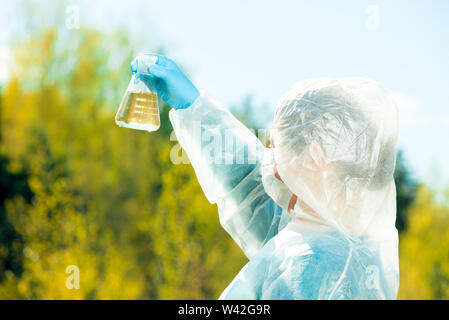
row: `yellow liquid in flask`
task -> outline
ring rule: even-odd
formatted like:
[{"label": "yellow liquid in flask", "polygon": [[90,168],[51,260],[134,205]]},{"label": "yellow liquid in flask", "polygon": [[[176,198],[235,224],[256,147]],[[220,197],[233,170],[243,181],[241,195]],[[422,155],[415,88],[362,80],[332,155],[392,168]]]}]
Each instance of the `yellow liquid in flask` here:
[{"label": "yellow liquid in flask", "polygon": [[127,92],[121,103],[120,107],[115,119],[118,126],[134,129],[149,131],[155,131],[159,129],[160,125],[160,118],[158,104],[157,94],[153,93],[147,93]]}]

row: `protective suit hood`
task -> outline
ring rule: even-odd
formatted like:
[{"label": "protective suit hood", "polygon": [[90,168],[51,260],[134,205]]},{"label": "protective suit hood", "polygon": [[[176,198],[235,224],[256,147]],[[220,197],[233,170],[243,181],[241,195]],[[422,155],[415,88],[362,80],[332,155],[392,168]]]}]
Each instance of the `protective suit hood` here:
[{"label": "protective suit hood", "polygon": [[349,238],[362,237],[381,239],[390,239],[396,232],[395,226],[396,210],[395,187],[393,176],[395,166],[397,131],[397,113],[395,104],[389,93],[374,81],[361,78],[350,78],[338,79],[323,78],[301,81],[288,90],[278,103],[273,123],[272,138],[275,145],[274,156],[278,172],[286,186],[331,226]]}]

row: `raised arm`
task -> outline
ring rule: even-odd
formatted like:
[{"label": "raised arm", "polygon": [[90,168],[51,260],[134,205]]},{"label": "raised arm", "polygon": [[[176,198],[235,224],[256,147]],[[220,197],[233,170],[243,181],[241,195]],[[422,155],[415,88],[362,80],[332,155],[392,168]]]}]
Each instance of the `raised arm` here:
[{"label": "raised arm", "polygon": [[194,86],[182,73],[174,62],[164,57],[159,56],[157,64],[148,69],[159,82],[156,86],[158,93],[174,110],[170,110],[170,119],[180,144],[187,153],[195,171],[200,184],[208,200],[218,206],[220,221],[222,225],[242,249],[248,257],[254,256],[264,244],[276,234],[284,224],[283,218],[289,219],[265,192],[262,182],[260,168],[264,151],[264,147],[254,134],[216,101],[204,95],[200,95]]}]

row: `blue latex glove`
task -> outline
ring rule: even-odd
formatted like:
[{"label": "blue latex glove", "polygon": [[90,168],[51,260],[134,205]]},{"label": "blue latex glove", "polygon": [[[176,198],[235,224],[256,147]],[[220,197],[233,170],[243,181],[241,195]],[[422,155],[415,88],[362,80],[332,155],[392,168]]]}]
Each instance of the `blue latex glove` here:
[{"label": "blue latex glove", "polygon": [[[157,57],[156,64],[153,64],[148,67],[148,71],[151,75],[142,75],[143,82],[151,81],[152,87],[156,89],[158,96],[172,108],[177,109],[183,109],[187,108],[193,104],[200,94],[196,87],[193,84],[184,74],[176,64],[174,61],[164,56],[155,54],[151,54],[149,55]],[[134,71],[132,65],[130,70]]]}]

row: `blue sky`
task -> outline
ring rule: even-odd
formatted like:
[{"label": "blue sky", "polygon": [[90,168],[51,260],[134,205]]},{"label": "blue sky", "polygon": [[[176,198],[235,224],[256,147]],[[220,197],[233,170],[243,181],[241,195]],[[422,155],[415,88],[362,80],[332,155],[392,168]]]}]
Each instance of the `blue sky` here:
[{"label": "blue sky", "polygon": [[[373,78],[392,91],[397,98],[400,112],[399,143],[418,178],[434,185],[449,185],[449,100],[447,96],[449,92],[449,0],[417,1],[348,1],[321,0],[315,1],[210,1],[202,0],[180,1],[135,1],[76,0],[66,2],[58,7],[47,1],[50,14],[64,16],[67,4],[79,6],[81,26],[92,26],[108,31],[120,26],[128,30],[142,41],[138,44],[143,48],[164,47],[169,56],[187,68],[197,86],[213,95],[229,107],[239,102],[250,93],[261,110],[255,117],[270,119],[278,99],[291,85],[300,80],[315,77],[333,77],[360,76]],[[7,55],[7,34],[0,35],[0,65]],[[3,16],[15,17],[9,1],[2,0]],[[1,19],[0,29],[6,30],[15,24],[7,23],[8,19]],[[0,70],[0,79],[5,76]]]}]

